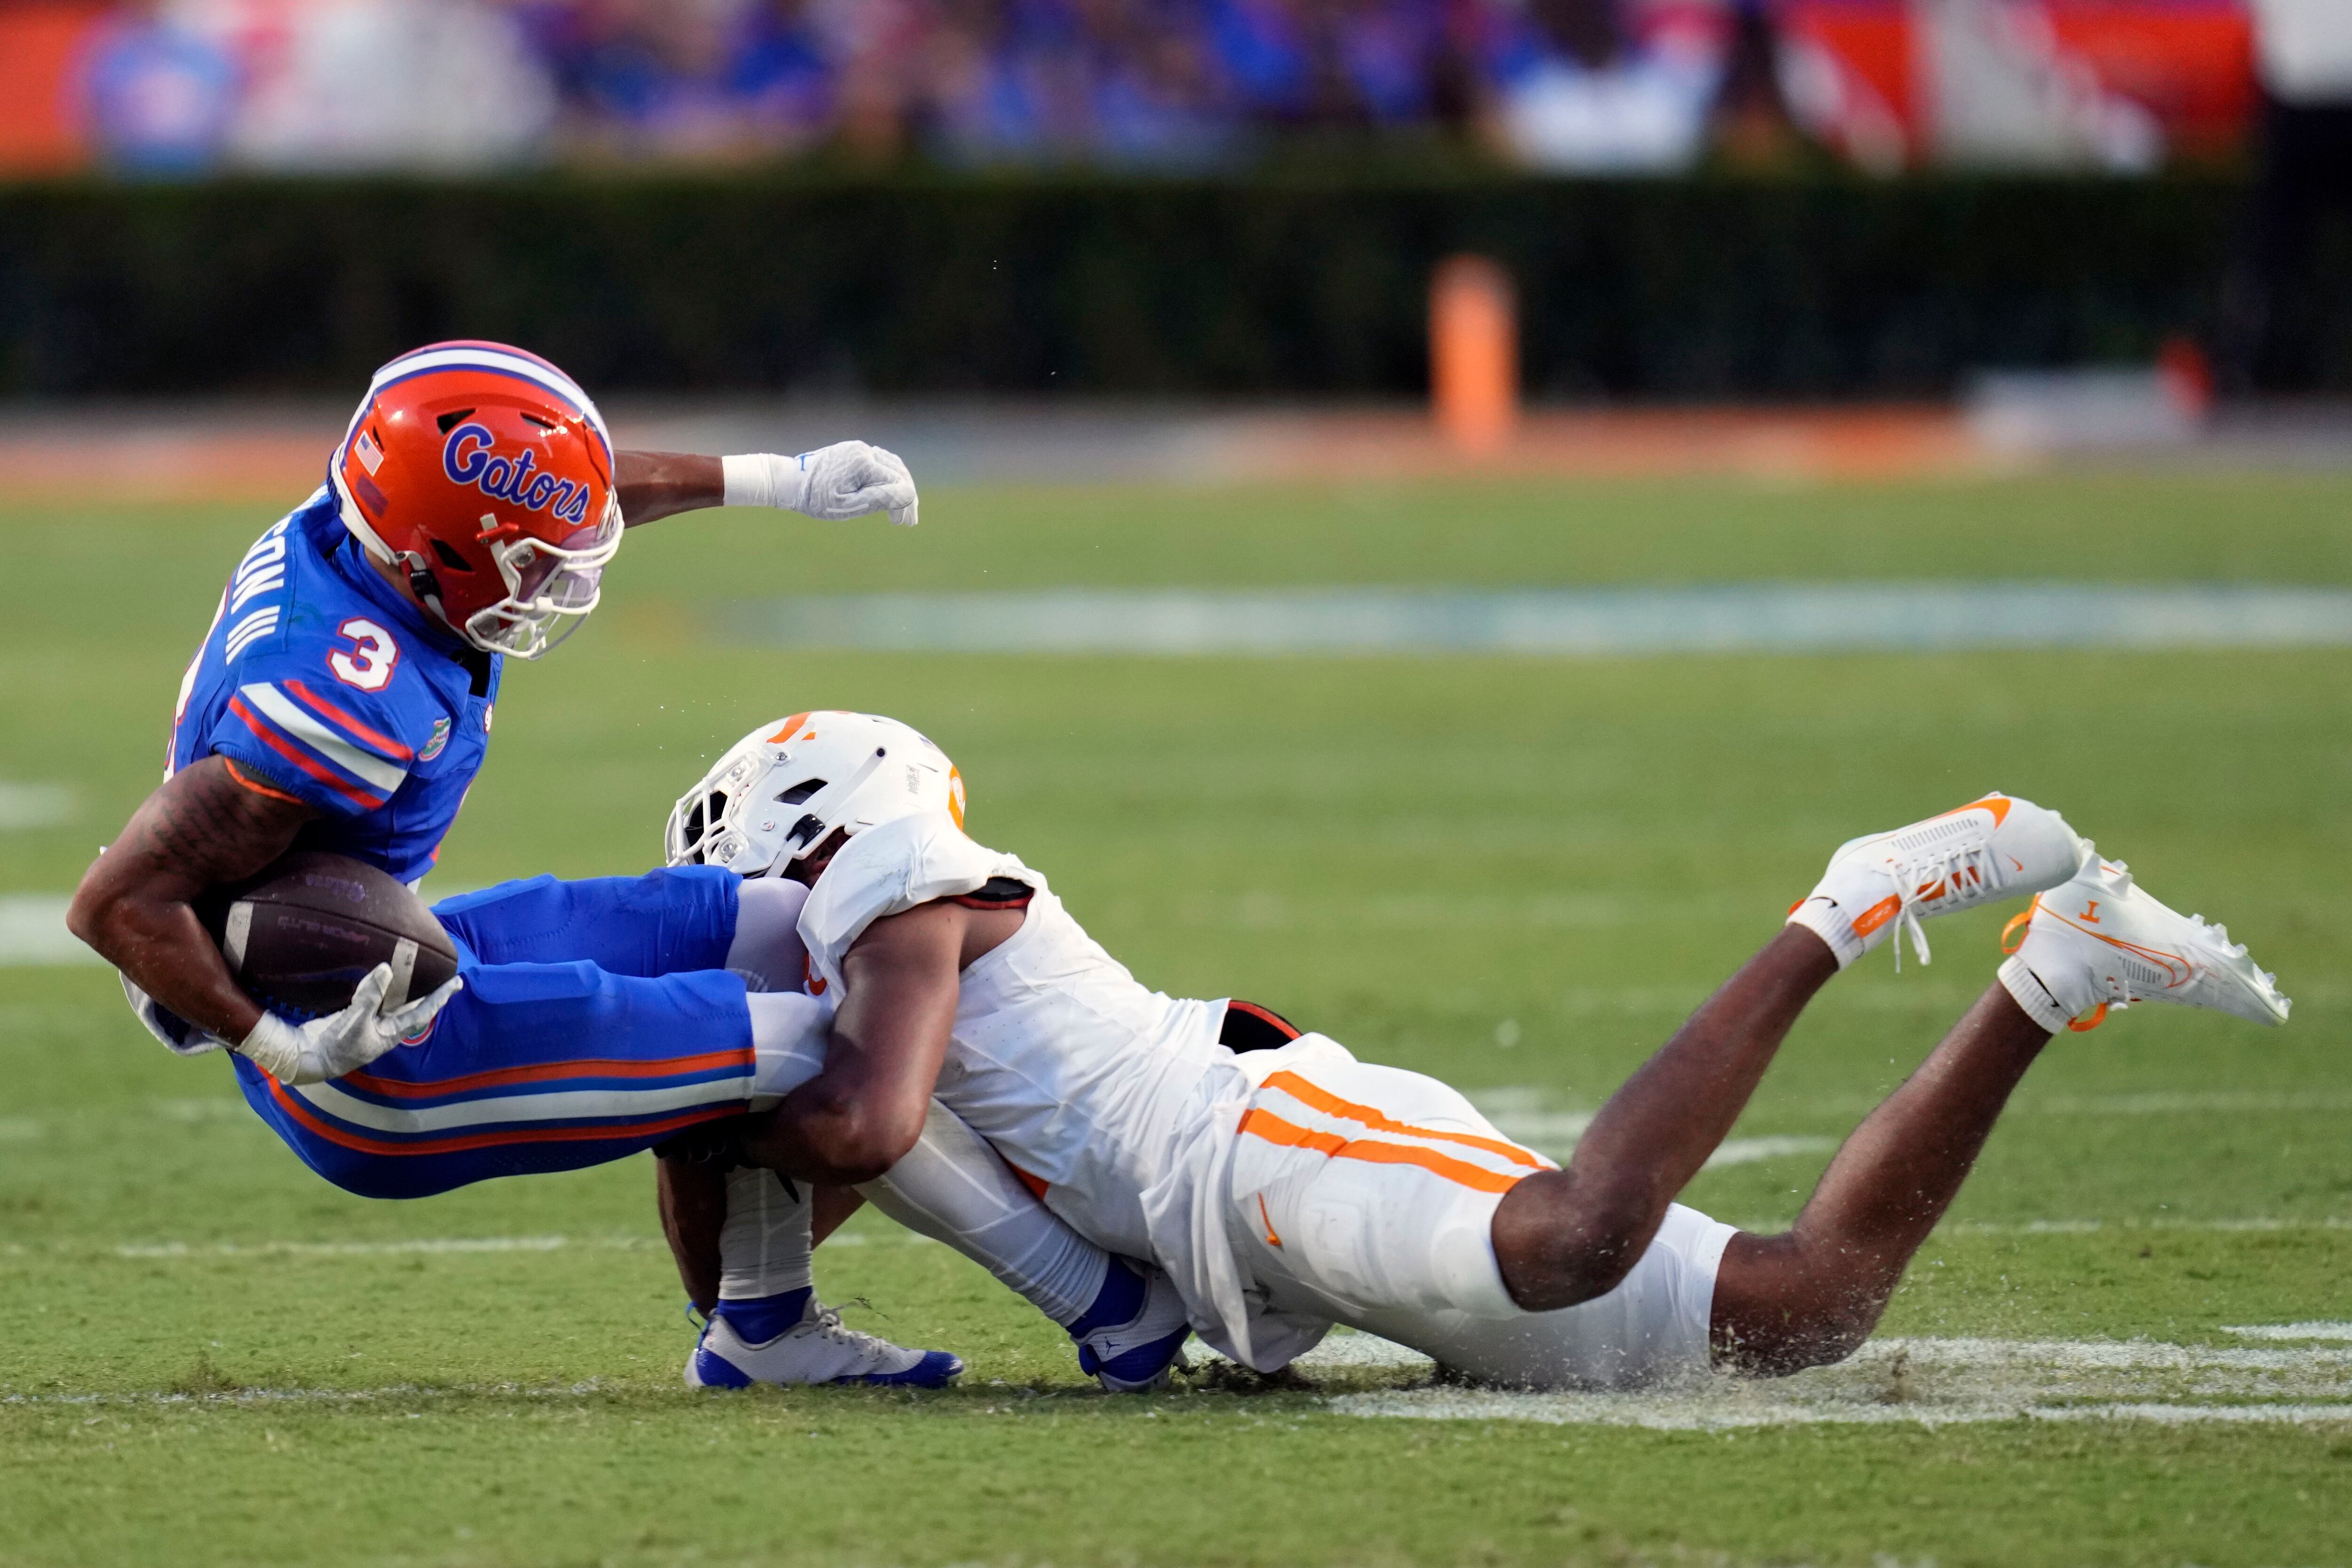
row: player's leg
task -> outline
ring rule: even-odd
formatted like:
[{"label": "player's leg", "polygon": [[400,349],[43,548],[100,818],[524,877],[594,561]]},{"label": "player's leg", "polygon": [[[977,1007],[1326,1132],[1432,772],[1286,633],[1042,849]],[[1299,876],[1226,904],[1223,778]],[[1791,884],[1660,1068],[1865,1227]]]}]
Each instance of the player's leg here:
[{"label": "player's leg", "polygon": [[[785,1385],[846,1383],[937,1388],[962,1373],[963,1362],[948,1352],[908,1348],[847,1327],[814,1296],[813,1262],[818,1189],[798,1187],[761,1168],[741,1167],[714,1175],[710,1166],[660,1161],[666,1226],[691,1293],[698,1285],[711,1292],[704,1329],[683,1370],[689,1386],[739,1388],[758,1383]],[[828,1228],[848,1211],[835,1189],[824,1189],[831,1197]],[[715,1259],[715,1279],[704,1270]]]},{"label": "player's leg", "polygon": [[[961,1251],[1069,1332],[1079,1348],[1081,1366],[1115,1392],[1146,1388],[1162,1382],[1189,1332],[1181,1297],[1159,1270],[1109,1256],[1056,1217],[977,1133],[935,1100],[918,1144],[887,1175],[861,1189],[876,1206],[906,1226]],[[806,889],[797,883],[763,879],[743,882],[740,916],[728,957],[729,968],[751,981],[798,984],[805,970],[795,922]]]},{"label": "player's leg", "polygon": [[979,1265],[1065,1330],[1077,1345],[1081,1368],[1113,1392],[1138,1392],[1163,1383],[1191,1331],[1181,1295],[1159,1268],[1106,1253],[1055,1215],[982,1138],[944,1104],[933,1100],[919,1143],[884,1176],[859,1188],[876,1207],[909,1228],[951,1247]]},{"label": "player's leg", "polygon": [[[730,1222],[739,1217],[730,1200],[734,1173],[706,1163],[656,1156],[657,1205],[661,1222],[691,1306],[707,1317],[718,1309],[722,1300],[759,1301],[808,1282],[803,1259],[808,1248],[821,1243],[865,1202],[853,1189],[810,1186],[804,1225],[787,1226],[779,1209],[765,1201],[744,1205],[744,1212],[757,1216],[755,1233],[737,1243]],[[803,1232],[806,1245],[795,1243]]]},{"label": "player's leg", "polygon": [[1715,1287],[1710,1321],[1719,1360],[1745,1371],[1780,1373],[1842,1360],[1867,1339],[1911,1258],[1956,1196],[2012,1090],[2052,1037],[1998,984],[1987,992],[1910,1077],[1843,1144],[1790,1231],[1772,1237],[1738,1234],[1724,1250]]},{"label": "player's leg", "polygon": [[2178,914],[2136,888],[2123,866],[2093,858],[2071,881],[2037,898],[2023,923],[2023,941],[1991,987],[1911,1077],[1846,1140],[1790,1232],[1773,1237],[1737,1237],[1725,1250],[1713,1300],[1714,1335],[1724,1360],[1750,1371],[1784,1372],[1842,1359],[1866,1338],[1912,1257],[1953,1200],[2017,1082],[2059,1028],[2095,1026],[2108,1008],[2148,999],[2210,1008],[2264,1024],[2283,1023],[2289,1009],[2271,981],[2223,930]]},{"label": "player's leg", "polygon": [[1553,1310],[1596,1299],[1616,1287],[1650,1244],[1671,1203],[1726,1137],[1805,1004],[1839,971],[1835,956],[1812,932],[1790,926],[1738,972],[1602,1107],[1581,1137],[1566,1170],[1540,1173],[1516,1184],[1496,1210],[1493,1248],[1513,1300],[1530,1312]]},{"label": "player's leg", "polygon": [[2060,884],[2079,868],[2088,847],[2057,815],[2011,796],[1993,795],[1898,830],[1851,841],[1837,851],[1814,891],[1791,910],[1789,926],[1725,984],[1601,1110],[1563,1172],[1530,1178],[1507,1196],[1496,1215],[1495,1248],[1514,1300],[1529,1310],[1549,1310],[1595,1299],[1616,1287],[1647,1248],[1671,1202],[1727,1135],[1804,1005],[1838,971],[1907,925],[1924,962],[1927,950],[1918,920]]}]

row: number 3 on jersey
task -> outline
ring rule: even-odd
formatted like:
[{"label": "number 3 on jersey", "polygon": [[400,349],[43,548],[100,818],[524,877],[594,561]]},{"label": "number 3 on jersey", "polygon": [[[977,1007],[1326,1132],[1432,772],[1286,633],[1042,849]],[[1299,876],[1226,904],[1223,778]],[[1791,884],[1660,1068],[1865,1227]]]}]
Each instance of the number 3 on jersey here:
[{"label": "number 3 on jersey", "polygon": [[401,654],[390,633],[372,620],[355,616],[341,623],[337,635],[354,645],[348,651],[339,648],[330,654],[327,662],[338,681],[371,692],[381,690],[390,682]]}]

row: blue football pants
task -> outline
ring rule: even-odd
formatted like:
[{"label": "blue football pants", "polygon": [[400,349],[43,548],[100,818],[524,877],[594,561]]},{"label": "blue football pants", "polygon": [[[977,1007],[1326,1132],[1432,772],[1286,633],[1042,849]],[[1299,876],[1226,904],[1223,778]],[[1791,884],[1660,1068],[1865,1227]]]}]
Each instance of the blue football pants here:
[{"label": "blue football pants", "polygon": [[718,868],[680,867],[637,877],[563,881],[546,875],[446,900],[433,910],[457,943],[465,986],[418,1040],[388,1052],[366,1068],[322,1085],[279,1085],[240,1055],[233,1059],[247,1101],[311,1169],[345,1191],[377,1198],[427,1196],[488,1178],[577,1169],[635,1154],[697,1123],[741,1112],[752,1092],[755,1052],[744,982],[723,967],[737,924],[739,878]]}]

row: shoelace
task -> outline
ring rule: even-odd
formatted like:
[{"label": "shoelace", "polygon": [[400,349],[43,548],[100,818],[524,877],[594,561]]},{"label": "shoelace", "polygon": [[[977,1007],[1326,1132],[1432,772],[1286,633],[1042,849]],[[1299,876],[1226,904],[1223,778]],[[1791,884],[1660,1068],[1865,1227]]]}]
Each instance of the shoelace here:
[{"label": "shoelace", "polygon": [[853,1329],[844,1323],[837,1310],[828,1307],[822,1307],[806,1323],[814,1325],[818,1335],[832,1343],[842,1346],[864,1356],[877,1356],[886,1348],[898,1348],[875,1335]]},{"label": "shoelace", "polygon": [[1973,887],[1996,892],[2002,884],[1999,863],[1988,842],[1972,845],[1958,845],[1930,852],[1921,858],[1897,861],[1890,867],[1898,902],[1894,944],[1896,972],[1900,973],[1903,932],[1909,931],[1920,964],[1931,964],[1931,954],[1917,906],[1927,900],[1919,892],[1923,887],[1937,894],[1957,885],[1963,872],[1974,872]]}]

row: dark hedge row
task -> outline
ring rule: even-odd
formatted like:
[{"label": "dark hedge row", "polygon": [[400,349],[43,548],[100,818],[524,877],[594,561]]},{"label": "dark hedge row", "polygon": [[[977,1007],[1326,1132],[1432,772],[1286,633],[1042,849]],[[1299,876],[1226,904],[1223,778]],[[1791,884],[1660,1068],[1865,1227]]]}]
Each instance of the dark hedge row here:
[{"label": "dark hedge row", "polygon": [[2222,179],[1563,183],[1505,179],[1132,184],[1089,180],[799,182],[767,177],[548,178],[479,183],[339,182],[0,188],[0,395],[347,388],[394,351],[436,336],[491,336],[537,347],[600,388],[1412,395],[1424,380],[1423,288],[1433,259],[1462,248],[1505,259],[1523,290],[1526,379],[1537,393],[1696,396],[1907,395],[1944,392],[1969,367],[2145,358],[2168,332],[2210,327],[2240,199]]}]

